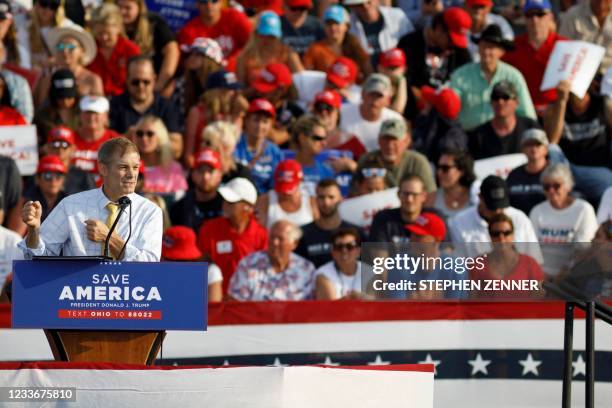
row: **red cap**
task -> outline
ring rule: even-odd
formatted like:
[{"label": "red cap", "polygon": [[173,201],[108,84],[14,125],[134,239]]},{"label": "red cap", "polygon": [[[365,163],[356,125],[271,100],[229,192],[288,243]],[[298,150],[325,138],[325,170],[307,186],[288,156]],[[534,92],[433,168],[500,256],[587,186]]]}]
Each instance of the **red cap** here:
[{"label": "red cap", "polygon": [[64,141],[72,145],[75,143],[75,135],[72,129],[64,126],[58,126],[53,128],[48,132],[47,137],[47,144],[55,141]]},{"label": "red cap", "polygon": [[263,112],[268,114],[275,119],[276,111],[273,105],[266,99],[258,98],[251,101],[248,109],[248,113]]},{"label": "red cap", "polygon": [[423,86],[421,89],[422,96],[427,102],[433,106],[440,115],[447,119],[454,120],[457,118],[461,108],[461,101],[458,95],[450,88],[444,88],[437,90],[428,86]]},{"label": "red cap", "polygon": [[358,73],[358,67],[354,61],[345,57],[338,57],[327,71],[327,80],[336,86],[341,89],[353,84],[356,81]]},{"label": "red cap", "polygon": [[195,233],[191,228],[184,226],[174,226],[167,228],[163,235],[162,246],[162,257],[168,260],[186,261],[193,260],[197,260],[201,258],[202,254],[196,245],[196,237]]},{"label": "red cap", "polygon": [[469,14],[461,8],[457,7],[450,7],[443,12],[443,19],[447,27],[450,39],[453,45],[459,48],[467,48],[468,44],[468,36],[472,24],[472,20]]},{"label": "red cap", "polygon": [[296,160],[288,159],[279,163],[276,168],[274,174],[274,188],[276,192],[285,194],[293,192],[300,184],[303,179],[303,173],[301,165]]},{"label": "red cap", "polygon": [[145,174],[145,163],[143,159],[140,160],[139,171],[139,176],[142,175],[144,176]]},{"label": "red cap", "polygon": [[405,225],[405,229],[412,233],[423,236],[428,235],[432,236],[439,242],[444,240],[446,233],[446,227],[444,221],[434,213],[425,212],[418,216],[414,223]]},{"label": "red cap", "polygon": [[264,69],[260,71],[256,78],[252,83],[254,89],[261,93],[269,93],[280,87],[287,88],[292,84],[292,75],[290,69],[285,64],[279,63],[272,63],[267,65]]},{"label": "red cap", "polygon": [[320,92],[315,95],[314,104],[322,103],[330,106],[336,109],[340,108],[342,101],[340,94],[334,90],[325,90]]},{"label": "red cap", "polygon": [[394,48],[380,54],[379,61],[379,65],[380,65],[386,68],[391,68],[404,67],[406,64],[406,59],[405,54],[400,48]]},{"label": "red cap", "polygon": [[61,173],[66,174],[67,170],[65,165],[59,157],[55,155],[49,155],[42,157],[39,161],[37,169],[37,173],[46,173],[44,172]]},{"label": "red cap", "polygon": [[207,148],[199,151],[195,154],[194,168],[197,168],[204,164],[208,165],[214,169],[221,169],[221,161],[220,154],[216,151]]},{"label": "red cap", "polygon": [[493,5],[493,1],[491,0],[466,0],[466,2],[465,2],[468,6],[472,7],[476,6],[489,7]]},{"label": "red cap", "polygon": [[289,7],[300,8],[306,8],[311,9],[313,5],[312,0],[285,0],[285,2]]}]

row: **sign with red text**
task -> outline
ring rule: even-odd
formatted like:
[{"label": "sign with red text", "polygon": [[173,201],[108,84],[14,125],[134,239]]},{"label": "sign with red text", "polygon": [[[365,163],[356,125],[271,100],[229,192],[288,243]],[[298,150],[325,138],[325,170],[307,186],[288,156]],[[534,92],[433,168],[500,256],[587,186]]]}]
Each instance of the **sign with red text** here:
[{"label": "sign with red text", "polygon": [[16,163],[21,175],[23,176],[35,174],[38,163],[37,136],[36,126],[32,125],[21,125],[17,126],[0,126],[0,155],[11,157]]},{"label": "sign with red text", "polygon": [[125,330],[206,330],[207,283],[207,263],[139,262],[102,262],[95,260],[38,260],[34,261],[14,261],[12,322],[14,328]]},{"label": "sign with red text", "polygon": [[386,190],[365,195],[351,198],[344,200],[339,207],[340,217],[346,221],[363,228],[369,228],[376,213],[384,209],[392,208],[396,208],[400,206],[400,202],[397,193],[397,188],[386,189]]},{"label": "sign with red text", "polygon": [[540,89],[541,91],[552,89],[556,87],[563,80],[569,81],[571,85],[571,92],[580,98],[583,98],[593,79],[597,71],[605,53],[605,49],[598,45],[583,41],[557,41],[548,62]]}]

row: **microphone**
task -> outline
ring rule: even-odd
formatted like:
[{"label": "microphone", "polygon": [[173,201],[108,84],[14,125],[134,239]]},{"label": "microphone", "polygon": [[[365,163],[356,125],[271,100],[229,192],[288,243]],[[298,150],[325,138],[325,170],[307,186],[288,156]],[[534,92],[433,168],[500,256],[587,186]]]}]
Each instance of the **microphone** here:
[{"label": "microphone", "polygon": [[116,227],[121,216],[127,207],[131,204],[131,200],[127,196],[123,196],[118,199],[117,203],[119,206],[119,212],[108,233],[104,243],[104,251],[103,256],[109,259],[109,249],[110,239]]}]

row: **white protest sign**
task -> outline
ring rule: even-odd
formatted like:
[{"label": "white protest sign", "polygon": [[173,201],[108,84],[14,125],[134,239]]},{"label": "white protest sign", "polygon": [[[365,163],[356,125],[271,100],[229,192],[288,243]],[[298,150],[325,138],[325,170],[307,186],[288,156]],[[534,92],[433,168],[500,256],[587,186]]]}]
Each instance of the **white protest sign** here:
[{"label": "white protest sign", "polygon": [[483,179],[490,175],[496,175],[505,179],[510,172],[515,168],[527,163],[527,159],[525,155],[521,153],[515,153],[517,154],[512,154],[497,156],[485,159],[476,160],[474,163],[474,171],[478,179]]},{"label": "white protest sign", "polygon": [[14,159],[22,176],[35,174],[38,163],[37,136],[36,127],[33,125],[22,125],[18,126],[0,126],[0,155],[8,156]]},{"label": "white protest sign", "polygon": [[391,208],[396,208],[400,206],[400,202],[397,193],[398,188],[392,188],[385,190],[365,195],[351,198],[344,200],[339,207],[339,212],[342,219],[355,225],[366,228],[371,225],[374,215],[381,210]]},{"label": "white protest sign", "polygon": [[548,62],[540,89],[542,91],[556,88],[560,81],[565,80],[569,81],[571,85],[571,92],[580,98],[583,98],[593,79],[602,60],[605,53],[605,48],[588,42],[580,41],[557,41]]}]

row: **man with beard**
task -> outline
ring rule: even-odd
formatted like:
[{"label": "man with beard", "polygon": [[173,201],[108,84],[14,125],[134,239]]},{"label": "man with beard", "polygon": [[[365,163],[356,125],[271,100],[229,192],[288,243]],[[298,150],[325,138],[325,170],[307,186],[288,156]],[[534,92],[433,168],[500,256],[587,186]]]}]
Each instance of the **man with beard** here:
[{"label": "man with beard", "polygon": [[358,228],[352,224],[342,220],[338,211],[342,198],[340,187],[334,179],[323,179],[317,184],[316,191],[316,202],[319,212],[319,218],[311,223],[307,224],[302,227],[303,235],[295,251],[299,255],[311,261],[317,268],[331,260],[331,238],[334,232],[340,229],[351,228]]},{"label": "man with beard", "polygon": [[194,165],[191,175],[194,187],[188,190],[184,197],[172,206],[170,212],[170,218],[173,225],[183,225],[192,229],[197,232],[204,221],[217,217],[222,215],[222,208],[223,200],[218,191],[222,179],[221,162],[219,153],[210,149],[205,149],[196,154]]}]

